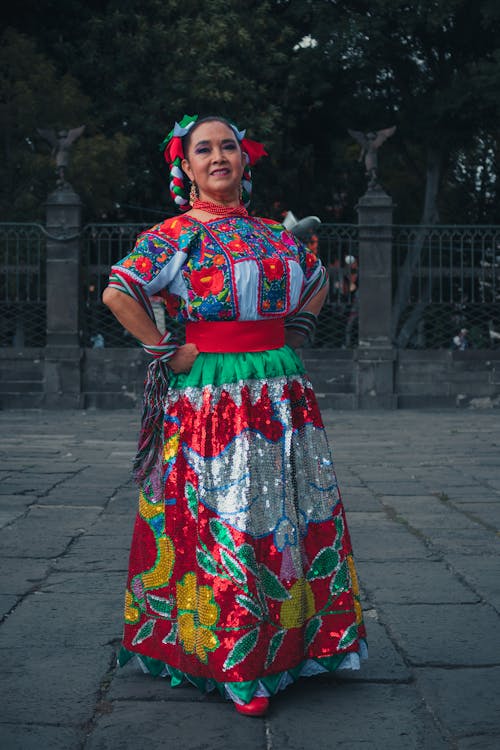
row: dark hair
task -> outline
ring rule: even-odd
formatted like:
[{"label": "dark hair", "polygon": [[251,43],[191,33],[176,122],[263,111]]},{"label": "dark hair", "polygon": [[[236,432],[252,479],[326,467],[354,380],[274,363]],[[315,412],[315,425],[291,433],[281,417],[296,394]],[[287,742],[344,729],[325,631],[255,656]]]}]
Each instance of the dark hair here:
[{"label": "dark hair", "polygon": [[[190,129],[182,139],[183,150],[185,158],[187,158],[187,154],[189,149],[193,133],[200,125],[209,122],[220,122],[226,125],[234,134],[234,130],[232,125],[225,117],[214,115],[208,115],[197,120],[194,126],[190,128]],[[241,147],[238,140],[235,135],[235,137],[241,151]]]}]

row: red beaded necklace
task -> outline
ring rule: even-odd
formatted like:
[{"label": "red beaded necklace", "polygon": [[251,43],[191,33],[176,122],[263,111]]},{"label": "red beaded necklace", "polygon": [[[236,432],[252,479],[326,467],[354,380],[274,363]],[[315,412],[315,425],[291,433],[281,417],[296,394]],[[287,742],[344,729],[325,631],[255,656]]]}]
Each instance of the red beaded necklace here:
[{"label": "red beaded necklace", "polygon": [[226,206],[209,201],[204,201],[197,199],[192,202],[192,209],[200,210],[222,217],[239,216],[243,217],[248,216],[248,212],[243,204],[236,206]]}]

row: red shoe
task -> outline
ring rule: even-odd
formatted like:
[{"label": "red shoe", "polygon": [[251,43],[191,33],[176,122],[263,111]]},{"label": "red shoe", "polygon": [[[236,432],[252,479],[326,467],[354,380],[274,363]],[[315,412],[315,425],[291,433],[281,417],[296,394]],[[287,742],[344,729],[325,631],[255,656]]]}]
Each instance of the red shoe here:
[{"label": "red shoe", "polygon": [[251,701],[245,704],[234,703],[237,712],[243,715],[254,717],[262,716],[266,714],[269,707],[269,699],[266,697],[254,697]]}]

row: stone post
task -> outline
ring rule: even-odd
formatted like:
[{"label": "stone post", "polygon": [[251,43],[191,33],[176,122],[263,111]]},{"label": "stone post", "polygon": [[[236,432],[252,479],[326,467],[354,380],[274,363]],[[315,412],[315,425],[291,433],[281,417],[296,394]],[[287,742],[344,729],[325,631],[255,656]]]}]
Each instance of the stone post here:
[{"label": "stone post", "polygon": [[393,206],[392,200],[379,185],[368,189],[357,205],[359,229],[359,347],[356,353],[357,365],[357,399],[359,408],[396,408],[397,399],[394,393],[394,366],[395,356],[391,335],[392,289],[392,228]]},{"label": "stone post", "polygon": [[47,255],[47,342],[45,354],[45,391],[44,406],[51,408],[80,408],[82,404],[81,398],[81,354],[79,328],[80,296],[80,254],[81,200],[69,183],[65,182],[49,195],[46,203]]}]

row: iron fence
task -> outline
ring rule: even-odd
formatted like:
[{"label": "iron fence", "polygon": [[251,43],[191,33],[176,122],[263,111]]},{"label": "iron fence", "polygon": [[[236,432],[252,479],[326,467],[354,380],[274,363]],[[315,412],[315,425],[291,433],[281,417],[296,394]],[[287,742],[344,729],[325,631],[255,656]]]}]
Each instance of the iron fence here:
[{"label": "iron fence", "polygon": [[457,349],[497,347],[500,343],[500,226],[442,226],[395,226],[393,231],[394,327],[396,345],[401,348],[453,348]]},{"label": "iron fence", "polygon": [[358,345],[358,291],[359,278],[358,255],[358,225],[337,224],[321,224],[318,230],[318,243],[320,256],[329,276],[329,295],[319,316],[317,329],[313,344],[313,348],[342,348],[351,349]]},{"label": "iron fence", "polygon": [[[393,229],[394,343],[400,348],[487,348],[500,346],[500,226],[421,226],[395,225]],[[46,230],[39,224],[2,223],[0,229],[0,347],[44,346],[46,341]],[[90,347],[121,347],[138,345],[132,337],[127,335],[101,301],[111,265],[129,252],[146,224],[88,224],[81,231],[82,274],[81,344]],[[328,299],[319,317],[317,333],[312,346],[319,348],[354,348],[358,342],[358,225],[321,224],[318,231],[319,253],[329,274],[330,288]],[[165,324],[163,308],[155,305],[158,325],[161,329]],[[174,326],[178,338],[182,339],[182,326]]]},{"label": "iron fence", "polygon": [[46,237],[44,228],[40,224],[30,223],[0,223],[0,347],[43,347],[46,342]]},{"label": "iron fence", "polygon": [[111,266],[130,252],[139,233],[147,226],[143,224],[88,224],[82,228],[81,238],[82,266],[82,296],[83,304],[82,327],[82,345],[93,348],[137,346],[135,339],[126,332],[102,302],[102,293],[107,284]]}]

